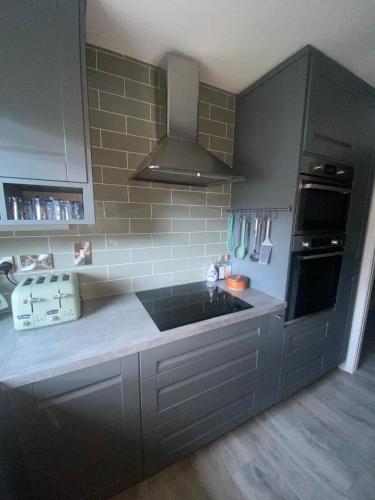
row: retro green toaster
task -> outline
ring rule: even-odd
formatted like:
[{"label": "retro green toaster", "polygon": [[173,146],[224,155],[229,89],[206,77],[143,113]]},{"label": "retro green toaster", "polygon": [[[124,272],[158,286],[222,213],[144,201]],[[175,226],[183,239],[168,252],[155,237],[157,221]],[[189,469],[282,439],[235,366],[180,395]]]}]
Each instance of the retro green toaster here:
[{"label": "retro green toaster", "polygon": [[23,278],[14,290],[11,297],[14,326],[16,330],[23,330],[42,327],[74,320],[78,319],[81,314],[81,302],[80,298],[78,277],[76,273],[55,273],[27,277]]}]

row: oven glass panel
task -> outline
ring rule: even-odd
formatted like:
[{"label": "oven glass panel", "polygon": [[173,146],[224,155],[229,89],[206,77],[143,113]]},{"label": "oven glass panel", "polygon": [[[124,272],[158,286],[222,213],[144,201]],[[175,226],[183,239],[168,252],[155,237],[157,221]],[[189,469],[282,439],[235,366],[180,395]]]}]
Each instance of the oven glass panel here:
[{"label": "oven glass panel", "polygon": [[324,254],[321,257],[313,258],[317,255],[306,255],[294,254],[292,257],[292,271],[288,299],[288,320],[295,319],[305,315],[311,314],[334,306],[336,302],[337,291],[341,267],[342,255],[334,255]]},{"label": "oven glass panel", "polygon": [[297,231],[305,231],[307,232],[316,231],[345,232],[346,228],[347,216],[350,199],[350,194],[318,189],[300,189],[300,202],[297,221]]}]

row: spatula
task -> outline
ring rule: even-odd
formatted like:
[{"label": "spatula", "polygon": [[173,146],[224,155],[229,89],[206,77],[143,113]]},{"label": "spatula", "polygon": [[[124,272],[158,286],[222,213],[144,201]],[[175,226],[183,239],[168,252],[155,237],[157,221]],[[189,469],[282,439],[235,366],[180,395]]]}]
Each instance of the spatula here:
[{"label": "spatula", "polygon": [[270,240],[270,235],[271,217],[267,217],[266,228],[265,238],[263,242],[262,243],[259,258],[259,263],[262,264],[268,264],[270,257],[272,249],[272,244]]},{"label": "spatula", "polygon": [[254,261],[254,262],[259,260],[259,255],[257,251],[258,243],[258,236],[260,232],[260,219],[257,215],[255,218],[254,227],[254,246],[253,251],[249,256],[250,260]]},{"label": "spatula", "polygon": [[227,240],[226,246],[227,250],[228,255],[233,248],[234,246],[234,234],[235,214],[231,213],[228,218]]},{"label": "spatula", "polygon": [[246,253],[245,239],[247,223],[245,216],[241,219],[240,226],[240,240],[239,245],[236,249],[235,252],[235,256],[240,259],[243,259]]}]

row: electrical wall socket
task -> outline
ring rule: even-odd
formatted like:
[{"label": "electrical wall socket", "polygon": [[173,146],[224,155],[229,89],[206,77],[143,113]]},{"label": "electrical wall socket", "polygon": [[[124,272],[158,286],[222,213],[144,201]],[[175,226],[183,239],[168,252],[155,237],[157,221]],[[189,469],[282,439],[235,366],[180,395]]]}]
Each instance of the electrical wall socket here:
[{"label": "electrical wall socket", "polygon": [[14,272],[14,265],[13,256],[0,256],[0,265],[5,262],[9,262],[12,266],[10,272]]}]

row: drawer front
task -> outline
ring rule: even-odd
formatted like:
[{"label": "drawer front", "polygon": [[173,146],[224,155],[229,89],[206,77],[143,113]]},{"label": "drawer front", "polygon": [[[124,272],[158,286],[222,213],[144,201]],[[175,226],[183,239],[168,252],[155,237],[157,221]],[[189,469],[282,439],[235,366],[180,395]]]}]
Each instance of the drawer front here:
[{"label": "drawer front", "polygon": [[94,384],[101,381],[121,375],[121,360],[115,360],[109,362],[69,373],[38,382],[33,384],[34,395],[38,400],[52,397]]},{"label": "drawer front", "polygon": [[[142,381],[141,386],[142,410],[142,418],[143,430],[146,431],[168,422],[181,416],[188,415],[192,418],[195,410],[208,405],[213,405],[213,407],[220,407],[223,403],[231,401],[236,397],[240,397],[254,390],[259,385],[261,377],[259,371],[252,369],[240,373],[234,377],[228,378],[216,383],[211,383],[209,388],[203,387],[194,391],[189,391],[190,396],[184,397],[179,395],[179,386],[171,387],[171,393],[168,397],[161,400],[162,407],[159,406],[160,399],[156,377]],[[186,381],[187,387],[184,393],[191,388],[188,381]],[[206,382],[203,378],[203,383]]]},{"label": "drawer front", "polygon": [[[159,352],[157,356],[153,356],[153,365],[158,373],[151,377],[144,378],[141,382],[142,420],[144,430],[149,430],[192,411],[198,408],[215,402],[219,405],[233,400],[233,393],[240,397],[247,393],[261,382],[263,372],[265,335],[262,334],[268,322],[268,317],[263,317],[261,322],[248,322],[237,327],[235,335],[228,338],[223,338],[217,342],[208,344],[206,339],[195,338],[195,345],[190,344],[187,351],[185,341],[174,343],[173,351],[169,350],[169,358],[162,359]],[[226,337],[233,332],[229,328],[225,333]],[[179,350],[181,344],[185,351]],[[154,361],[161,358],[160,362]]]},{"label": "drawer front", "polygon": [[225,404],[221,401],[221,407],[210,405],[197,411],[192,415],[186,415],[164,426],[159,427],[143,435],[144,453],[144,471],[146,476],[152,474],[196,450],[250,418],[256,411],[256,398],[255,391],[251,391],[239,399]]},{"label": "drawer front", "polygon": [[202,359],[215,352],[221,352],[247,341],[250,336],[259,335],[260,330],[266,326],[267,322],[267,316],[264,316],[222,327],[178,341],[152,349],[145,351],[140,354],[141,371],[141,379],[143,379],[163,373],[183,365]]},{"label": "drawer front", "polygon": [[323,313],[323,314],[311,319],[286,326],[285,332],[280,385],[280,397],[285,397],[317,379],[324,373],[324,359],[327,343],[328,334],[330,325],[330,320],[334,313]]}]

